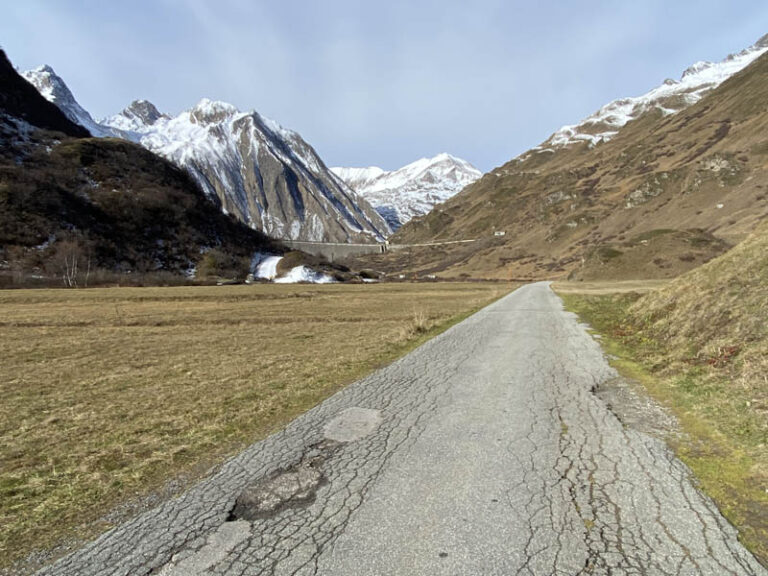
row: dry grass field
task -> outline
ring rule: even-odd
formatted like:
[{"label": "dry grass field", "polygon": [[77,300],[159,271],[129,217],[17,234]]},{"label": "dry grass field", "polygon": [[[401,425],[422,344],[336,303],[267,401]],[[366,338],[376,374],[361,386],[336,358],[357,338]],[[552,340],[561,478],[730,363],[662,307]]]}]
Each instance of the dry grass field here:
[{"label": "dry grass field", "polygon": [[552,284],[552,289],[560,295],[569,294],[590,295],[594,296],[620,294],[632,293],[643,294],[657,289],[669,284],[670,280],[662,279],[654,280],[601,281],[557,281]]},{"label": "dry grass field", "polygon": [[511,284],[404,284],[124,288],[77,290],[24,290],[0,292],[0,395],[0,571],[33,550],[52,546],[66,538],[87,538],[110,527],[108,512],[133,500],[139,501],[177,478],[176,491],[199,477],[211,466],[271,432],[352,381],[399,356],[512,289]]}]

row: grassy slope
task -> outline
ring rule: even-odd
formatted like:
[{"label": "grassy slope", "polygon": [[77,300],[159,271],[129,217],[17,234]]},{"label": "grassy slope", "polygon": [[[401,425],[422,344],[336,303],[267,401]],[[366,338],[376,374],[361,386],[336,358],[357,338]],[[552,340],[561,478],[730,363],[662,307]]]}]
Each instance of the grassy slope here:
[{"label": "grassy slope", "polygon": [[578,280],[621,280],[626,278],[641,279],[657,279],[672,278],[697,267],[726,251],[730,246],[715,236],[700,230],[686,230],[658,229],[651,232],[639,234],[628,240],[599,245],[589,249],[585,253],[583,263],[569,274],[569,279]]},{"label": "grassy slope", "polygon": [[692,358],[699,362],[717,362],[726,355],[738,355],[734,369],[738,376],[737,384],[744,386],[749,382],[762,384],[752,393],[766,395],[758,409],[768,416],[768,389],[765,378],[768,373],[768,265],[768,222],[765,222],[745,241],[725,255],[683,276],[665,288],[647,295],[631,309],[633,316],[642,320],[649,334],[664,343],[667,357],[676,363],[689,362]]},{"label": "grassy slope", "polygon": [[618,355],[617,367],[644,383],[651,394],[674,411],[687,435],[678,440],[675,448],[728,518],[739,528],[744,542],[768,565],[768,381],[768,225],[763,224],[746,240],[721,257],[644,296],[586,296],[564,295],[565,303],[604,335],[608,351]]},{"label": "grassy slope", "polygon": [[[612,141],[590,148],[583,144],[550,153],[531,153],[495,169],[426,216],[407,223],[391,240],[394,244],[480,237],[483,242],[447,249],[448,255],[424,250],[405,261],[399,253],[391,256],[408,270],[440,270],[443,276],[514,278],[560,278],[580,268],[595,248],[619,249],[639,235],[667,229],[682,231],[702,229],[733,245],[743,239],[768,212],[768,149],[764,135],[768,129],[768,54],[722,84],[696,104],[670,117],[654,110],[625,126]],[[613,278],[648,277],[650,268],[656,278],[679,274],[720,253],[723,249],[692,255],[690,242],[669,243],[662,255],[638,248],[631,259],[637,264],[615,272]],[[594,278],[612,269],[610,265],[593,268],[587,275]],[[502,240],[492,238],[494,228],[507,231]]]},{"label": "grassy slope", "polygon": [[52,545],[62,536],[88,537],[109,527],[101,517],[113,504],[160,487],[170,476],[193,475],[273,431],[345,385],[401,355],[473,311],[509,291],[510,284],[417,284],[310,286],[252,286],[22,291],[0,291],[0,339],[3,343],[0,416],[0,568],[35,548]]}]

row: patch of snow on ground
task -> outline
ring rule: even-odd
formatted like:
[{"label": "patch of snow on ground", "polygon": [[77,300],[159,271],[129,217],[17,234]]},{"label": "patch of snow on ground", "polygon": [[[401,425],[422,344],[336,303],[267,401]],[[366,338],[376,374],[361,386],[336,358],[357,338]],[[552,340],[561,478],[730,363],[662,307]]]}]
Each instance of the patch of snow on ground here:
[{"label": "patch of snow on ground", "polygon": [[274,283],[295,283],[304,282],[320,284],[330,283],[334,283],[335,281],[331,276],[317,272],[305,266],[296,266],[289,273],[282,277],[274,279]]},{"label": "patch of snow on ground", "polygon": [[256,266],[253,273],[254,277],[263,279],[272,280],[277,276],[277,265],[283,257],[281,256],[264,256]]}]

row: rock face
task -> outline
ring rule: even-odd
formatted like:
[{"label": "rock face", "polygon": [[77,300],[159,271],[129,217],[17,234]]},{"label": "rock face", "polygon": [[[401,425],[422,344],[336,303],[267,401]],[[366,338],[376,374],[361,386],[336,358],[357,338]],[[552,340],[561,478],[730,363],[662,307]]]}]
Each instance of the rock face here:
[{"label": "rock face", "polygon": [[336,167],[330,169],[368,201],[384,217],[391,228],[396,230],[414,217],[428,213],[434,206],[447,200],[478,179],[483,174],[468,162],[444,153],[428,159],[424,158],[393,171],[387,172],[378,167],[360,168],[350,168]]},{"label": "rock face", "polygon": [[94,136],[123,138],[133,141],[187,169],[207,194],[227,213],[274,238],[328,242],[375,242],[390,234],[390,229],[379,214],[328,169],[311,146],[297,134],[254,112],[240,112],[230,104],[203,99],[194,107],[174,117],[160,113],[154,105],[144,100],[135,101],[119,114],[97,122],[78,103],[62,79],[50,67],[44,66],[23,74],[45,98],[59,106],[69,119],[87,128]]},{"label": "rock face", "polygon": [[120,114],[106,120],[105,124],[128,132],[130,137],[155,152],[186,168],[209,195],[218,197],[224,210],[251,226],[275,238],[298,240],[346,242],[351,241],[373,241],[386,235],[389,230],[377,213],[329,171],[311,146],[296,133],[286,129],[254,112],[241,113],[231,104],[203,99],[194,107],[173,118],[160,114],[150,103],[142,101],[135,102]]}]

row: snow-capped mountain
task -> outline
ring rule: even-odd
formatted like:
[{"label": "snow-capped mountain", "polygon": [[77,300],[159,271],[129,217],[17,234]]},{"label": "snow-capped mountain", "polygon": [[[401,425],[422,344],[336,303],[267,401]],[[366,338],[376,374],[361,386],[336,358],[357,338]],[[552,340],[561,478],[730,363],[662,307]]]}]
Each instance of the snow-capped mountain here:
[{"label": "snow-capped mountain", "polygon": [[163,118],[170,119],[170,117],[159,112],[153,104],[145,100],[135,100],[129,106],[119,113],[106,119],[102,120],[103,124],[125,133],[138,140],[141,140],[141,135],[147,132],[148,127],[152,126],[159,120]]},{"label": "snow-capped mountain", "polygon": [[362,196],[384,217],[391,228],[395,230],[414,217],[425,214],[437,204],[442,203],[456,194],[468,185],[479,179],[482,173],[468,162],[445,153],[429,158],[423,158],[394,171],[385,171],[378,167],[360,168],[335,167],[330,169]]},{"label": "snow-capped mountain", "polygon": [[93,136],[102,137],[119,137],[123,136],[109,127],[98,124],[85,109],[80,106],[65,83],[53,70],[50,66],[44,65],[32,70],[21,73],[22,77],[35,86],[42,96],[59,107],[70,120],[86,128]]},{"label": "snow-capped mountain", "polygon": [[617,134],[619,129],[644,113],[655,108],[666,114],[673,114],[693,104],[732,75],[740,71],[768,50],[768,34],[752,46],[717,63],[702,61],[694,64],[684,71],[680,80],[667,79],[659,86],[640,96],[619,99],[606,104],[596,112],[577,124],[563,126],[541,145],[532,150],[536,151],[550,150],[580,142],[586,142],[592,145],[609,140]]},{"label": "snow-capped mountain", "polygon": [[70,119],[86,127],[95,136],[113,136],[131,140],[187,169],[211,199],[226,212],[274,238],[311,241],[370,242],[384,237],[391,231],[379,214],[328,169],[311,146],[295,132],[286,129],[253,111],[241,112],[230,104],[203,99],[196,106],[173,117],[161,113],[148,101],[138,99],[117,115],[97,122],[77,102],[64,82],[50,67],[46,66],[24,73],[24,77],[48,100],[57,104]]}]

